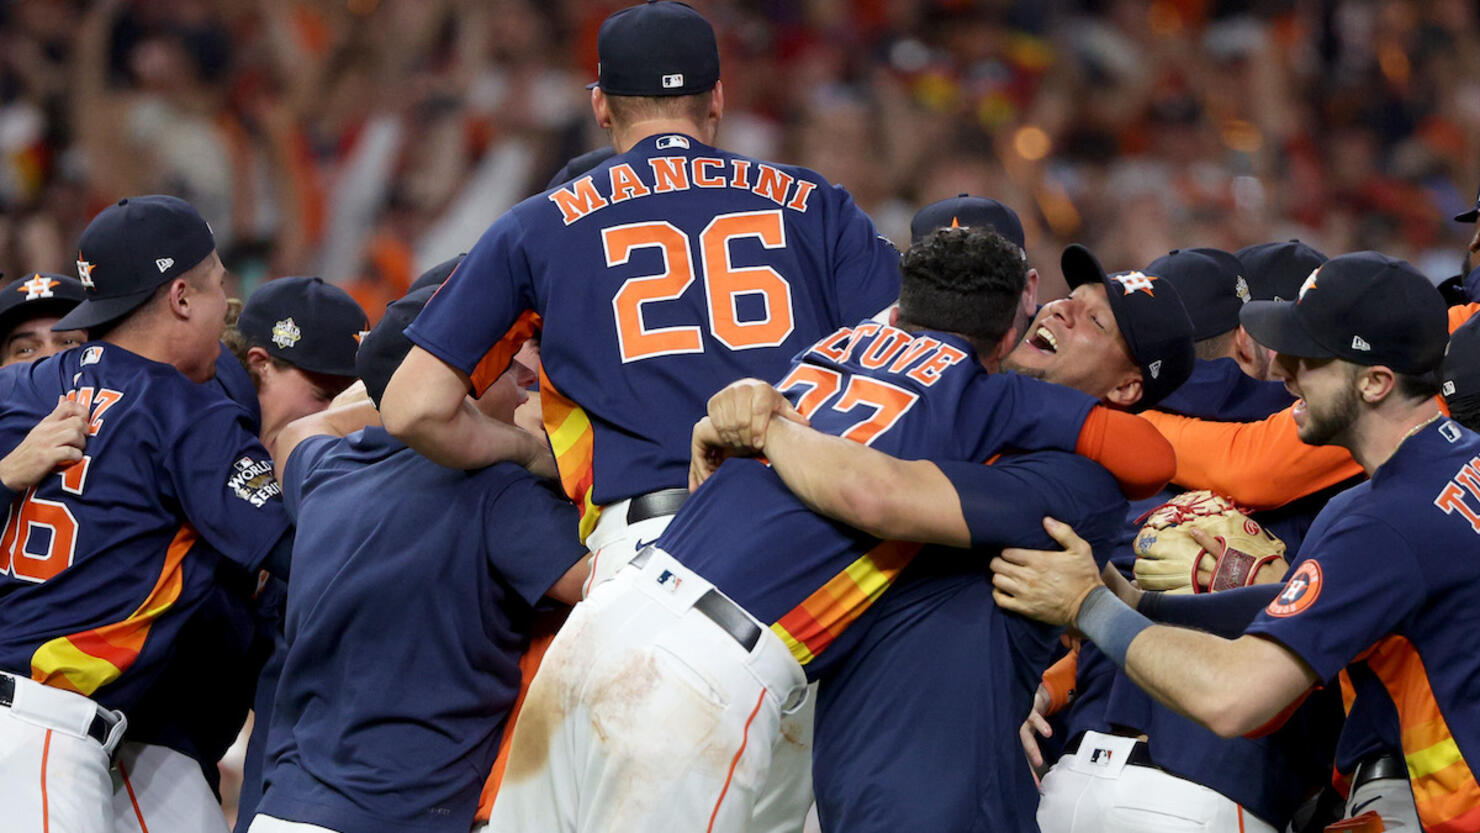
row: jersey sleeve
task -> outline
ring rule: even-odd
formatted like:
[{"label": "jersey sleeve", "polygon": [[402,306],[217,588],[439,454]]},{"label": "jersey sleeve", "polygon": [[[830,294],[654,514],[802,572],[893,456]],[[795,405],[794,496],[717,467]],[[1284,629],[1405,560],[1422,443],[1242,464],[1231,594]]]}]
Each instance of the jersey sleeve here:
[{"label": "jersey sleeve", "polygon": [[1151,421],[1175,448],[1177,462],[1174,482],[1189,490],[1208,489],[1233,498],[1238,503],[1256,510],[1273,509],[1364,473],[1347,450],[1333,446],[1310,446],[1301,441],[1290,408],[1261,421],[1241,423],[1204,421],[1151,410],[1140,415]]},{"label": "jersey sleeve", "polygon": [[847,191],[839,186],[833,186],[838,198],[837,234],[833,243],[831,267],[840,316],[835,324],[842,325],[872,317],[898,300],[900,288],[899,262],[900,254],[893,244],[879,234],[872,220],[856,204]]},{"label": "jersey sleeve", "polygon": [[1041,525],[1045,515],[1069,524],[1092,544],[1100,561],[1108,555],[1106,535],[1123,522],[1127,506],[1113,478],[1102,467],[1084,458],[1061,452],[1044,452],[1005,456],[992,466],[943,460],[936,463],[955,488],[975,548],[997,549],[1006,546],[1058,548]]},{"label": "jersey sleeve", "polygon": [[204,540],[229,559],[251,570],[257,570],[274,544],[291,524],[281,500],[281,489],[273,474],[273,462],[249,426],[247,414],[234,404],[223,399],[195,413],[167,446],[165,469],[184,515]]},{"label": "jersey sleeve", "polygon": [[469,377],[478,396],[502,374],[523,342],[538,329],[531,270],[521,244],[523,230],[514,211],[495,221],[404,333],[411,341]]},{"label": "jersey sleeve", "polygon": [[961,459],[982,460],[1006,449],[1074,451],[1078,445],[1080,432],[1096,400],[1085,394],[1067,387],[1052,384],[1015,373],[995,373],[988,375],[977,374],[963,394],[958,413],[962,415],[984,415],[985,419],[969,423],[959,419],[956,430],[966,446],[961,449]]},{"label": "jersey sleeve", "polygon": [[1318,542],[1311,542],[1316,548],[1292,568],[1281,591],[1254,620],[1246,632],[1271,637],[1302,658],[1324,680],[1332,680],[1343,667],[1393,629],[1421,605],[1425,597],[1421,571],[1408,542],[1388,524],[1357,513],[1338,520]]},{"label": "jersey sleeve", "polygon": [[[1451,334],[1465,324],[1478,313],[1480,313],[1480,303],[1465,304],[1448,308],[1448,327]],[[1476,269],[1476,273],[1480,273],[1480,269]]]},{"label": "jersey sleeve", "polygon": [[587,551],[578,538],[579,517],[575,505],[549,485],[525,474],[517,474],[509,484],[491,496],[485,506],[484,527],[491,565],[525,602],[533,606]]},{"label": "jersey sleeve", "polygon": [[284,506],[290,517],[296,524],[299,514],[299,508],[305,495],[307,478],[333,445],[340,442],[339,438],[328,435],[316,435],[305,438],[293,448],[284,466],[281,482]]}]

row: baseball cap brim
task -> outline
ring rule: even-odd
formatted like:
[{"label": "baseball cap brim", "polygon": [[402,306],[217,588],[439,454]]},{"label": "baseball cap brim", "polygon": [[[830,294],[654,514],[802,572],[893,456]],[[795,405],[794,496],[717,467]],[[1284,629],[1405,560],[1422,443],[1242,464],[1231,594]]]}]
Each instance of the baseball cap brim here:
[{"label": "baseball cap brim", "polygon": [[1308,331],[1300,320],[1296,303],[1283,301],[1251,301],[1240,309],[1240,323],[1257,342],[1279,353],[1303,358],[1335,358],[1337,354],[1319,343]]},{"label": "baseball cap brim", "polygon": [[1480,219],[1480,207],[1478,207],[1454,216],[1455,221],[1463,223],[1472,223]]},{"label": "baseball cap brim", "polygon": [[154,286],[130,293],[107,298],[88,299],[81,303],[52,327],[53,331],[89,329],[111,322],[131,312],[149,300],[159,287]]}]

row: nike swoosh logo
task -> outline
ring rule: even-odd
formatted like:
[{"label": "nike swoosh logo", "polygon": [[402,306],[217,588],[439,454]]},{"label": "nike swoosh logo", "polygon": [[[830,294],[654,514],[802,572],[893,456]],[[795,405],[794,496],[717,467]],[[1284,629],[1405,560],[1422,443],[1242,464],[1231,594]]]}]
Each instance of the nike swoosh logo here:
[{"label": "nike swoosh logo", "polygon": [[1365,808],[1383,798],[1383,796],[1376,796],[1360,803],[1352,808],[1349,813],[1349,817],[1354,817],[1360,814],[1363,810]]},{"label": "nike swoosh logo", "polygon": [[655,543],[656,539],[652,539],[646,541],[640,540],[635,543],[635,551],[639,552]]}]

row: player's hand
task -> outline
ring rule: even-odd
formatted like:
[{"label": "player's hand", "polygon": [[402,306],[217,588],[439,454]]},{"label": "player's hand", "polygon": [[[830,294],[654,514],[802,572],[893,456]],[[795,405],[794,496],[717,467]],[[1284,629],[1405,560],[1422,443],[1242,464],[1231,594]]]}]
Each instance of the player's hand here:
[{"label": "player's hand", "polygon": [[691,441],[691,462],[689,476],[689,488],[691,492],[698,489],[701,484],[711,476],[721,463],[731,455],[721,440],[710,418],[706,416],[694,425]]},{"label": "player's hand", "polygon": [[1051,698],[1046,688],[1040,684],[1035,694],[1032,709],[1020,728],[1020,739],[1028,760],[1036,775],[1044,766],[1043,756],[1038,743],[1037,737],[1051,737],[1053,729],[1045,717],[1049,707]]},{"label": "player's hand", "polygon": [[[1217,564],[1229,545],[1203,530],[1194,528],[1190,530],[1190,537],[1211,556],[1201,560],[1198,567],[1198,580],[1202,586],[1209,587],[1213,586]],[[1276,556],[1258,566],[1256,570],[1244,580],[1244,586],[1282,582],[1289,568],[1288,562],[1282,557]]]},{"label": "player's hand", "polygon": [[1006,548],[989,564],[993,572],[993,598],[1002,609],[1055,625],[1072,624],[1084,599],[1095,587],[1102,586],[1100,571],[1093,558],[1091,547],[1066,524],[1051,518],[1044,518],[1044,529],[1065,549],[1058,551]]},{"label": "player's hand", "polygon": [[36,425],[9,455],[0,460],[0,483],[13,492],[21,492],[35,485],[59,466],[64,466],[82,459],[87,437],[88,409],[73,401],[62,399],[53,411]]},{"label": "player's hand", "polygon": [[711,397],[708,403],[708,415],[720,443],[735,454],[754,454],[759,452],[764,444],[766,429],[774,414],[804,425],[810,424],[772,385],[757,379],[743,379],[729,385]]}]

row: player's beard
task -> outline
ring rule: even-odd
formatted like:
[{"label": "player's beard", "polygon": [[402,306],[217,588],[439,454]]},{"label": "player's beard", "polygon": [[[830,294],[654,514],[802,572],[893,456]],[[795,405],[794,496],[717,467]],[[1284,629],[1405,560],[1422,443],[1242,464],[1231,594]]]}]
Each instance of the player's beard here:
[{"label": "player's beard", "polygon": [[1308,445],[1342,445],[1346,434],[1357,419],[1360,407],[1360,397],[1353,380],[1352,384],[1347,385],[1332,401],[1319,407],[1307,397],[1305,425],[1298,430],[1299,438]]}]

